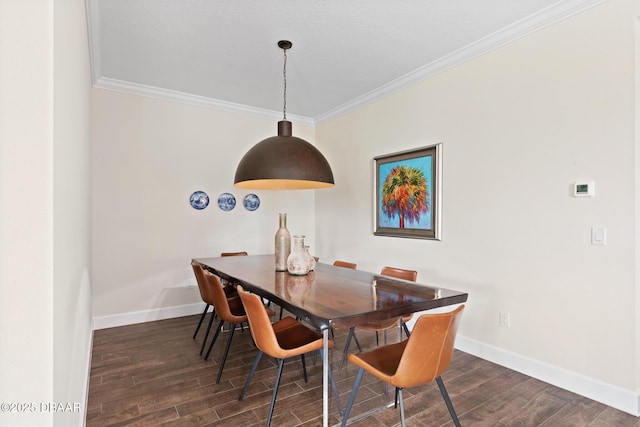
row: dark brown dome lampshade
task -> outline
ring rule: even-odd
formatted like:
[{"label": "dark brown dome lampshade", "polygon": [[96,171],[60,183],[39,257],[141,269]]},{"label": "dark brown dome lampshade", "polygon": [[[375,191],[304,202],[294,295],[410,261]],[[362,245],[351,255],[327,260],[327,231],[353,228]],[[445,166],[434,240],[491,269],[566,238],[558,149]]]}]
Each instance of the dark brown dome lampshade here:
[{"label": "dark brown dome lampshade", "polygon": [[234,184],[238,188],[264,190],[317,189],[326,188],[334,186],[334,177],[328,161],[317,148],[303,139],[292,136],[292,123],[286,120],[286,51],[293,45],[288,41],[279,41],[278,46],[283,49],[285,59],[284,74],[285,78],[284,119],[278,122],[278,132],[277,136],[266,138],[255,145],[243,156],[236,170]]}]

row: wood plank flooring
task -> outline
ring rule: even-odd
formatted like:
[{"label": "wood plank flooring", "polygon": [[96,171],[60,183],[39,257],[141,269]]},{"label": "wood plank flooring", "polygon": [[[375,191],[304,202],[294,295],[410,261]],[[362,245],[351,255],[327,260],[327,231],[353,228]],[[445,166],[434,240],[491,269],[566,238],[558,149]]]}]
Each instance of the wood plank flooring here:
[{"label": "wood plank flooring", "polygon": [[[215,381],[228,333],[221,334],[209,359],[205,361],[199,354],[206,322],[194,341],[192,337],[199,315],[95,331],[94,336],[86,425],[90,427],[121,426],[260,426],[265,424],[276,372],[275,360],[263,357],[245,399],[240,403],[237,398],[257,354],[248,331],[236,331],[220,384]],[[463,426],[537,426],[640,427],[640,419],[588,399],[456,350],[453,362],[443,378],[458,415]],[[322,426],[322,366],[319,359],[314,366],[312,357],[307,357],[309,382],[303,382],[300,358],[291,359],[285,365],[272,422],[273,427]],[[449,426],[453,425],[436,383],[405,390],[405,408],[408,426]],[[393,388],[385,397],[383,383],[365,373],[351,417],[383,405],[393,400]],[[357,369],[348,363],[342,370],[338,368],[347,331],[336,331],[335,349],[329,353],[342,404],[346,404]],[[352,426],[399,426],[399,412],[391,407],[357,422]],[[358,336],[364,348],[375,346],[374,334],[359,331]],[[339,424],[341,420],[332,395],[329,426]],[[397,333],[389,334],[389,343],[398,339]]]}]

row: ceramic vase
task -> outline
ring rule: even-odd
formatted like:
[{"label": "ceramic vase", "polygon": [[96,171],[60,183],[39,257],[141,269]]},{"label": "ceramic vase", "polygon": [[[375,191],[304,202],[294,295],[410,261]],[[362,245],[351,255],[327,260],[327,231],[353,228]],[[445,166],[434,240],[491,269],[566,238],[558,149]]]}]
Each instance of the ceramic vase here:
[{"label": "ceramic vase", "polygon": [[306,275],[309,271],[309,262],[307,252],[304,247],[304,240],[305,236],[301,235],[295,235],[293,238],[293,244],[290,255],[287,260],[287,269],[290,274],[295,275]]},{"label": "ceramic vase", "polygon": [[286,225],[287,213],[279,213],[279,227],[275,235],[275,271],[287,271],[287,260],[291,251],[291,237]]},{"label": "ceramic vase", "polygon": [[309,266],[309,271],[313,271],[315,270],[316,262],[315,257],[311,255],[309,246],[304,246],[306,253],[307,251],[307,255]]}]

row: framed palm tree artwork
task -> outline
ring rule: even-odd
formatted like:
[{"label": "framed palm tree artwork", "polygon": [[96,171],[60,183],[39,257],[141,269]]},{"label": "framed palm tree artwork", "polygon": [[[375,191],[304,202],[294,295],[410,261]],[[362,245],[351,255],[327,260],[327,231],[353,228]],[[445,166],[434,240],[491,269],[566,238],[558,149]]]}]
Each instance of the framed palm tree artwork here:
[{"label": "framed palm tree artwork", "polygon": [[441,161],[442,143],[431,146],[375,157],[373,162],[374,172],[374,235],[426,239],[440,240]]}]

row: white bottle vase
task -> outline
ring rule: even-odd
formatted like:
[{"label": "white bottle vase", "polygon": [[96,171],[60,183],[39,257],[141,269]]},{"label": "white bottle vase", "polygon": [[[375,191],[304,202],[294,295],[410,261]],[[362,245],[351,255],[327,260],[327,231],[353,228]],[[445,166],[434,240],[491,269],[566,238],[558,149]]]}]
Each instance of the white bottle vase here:
[{"label": "white bottle vase", "polygon": [[275,271],[287,271],[287,260],[291,250],[291,237],[286,225],[287,213],[279,213],[279,228],[275,235]]}]

